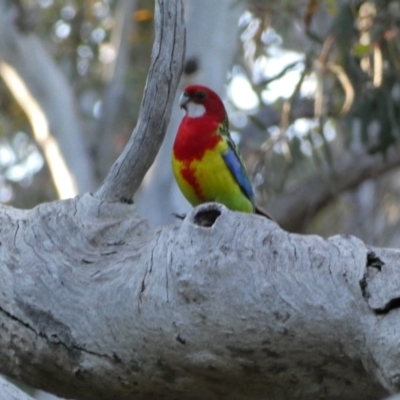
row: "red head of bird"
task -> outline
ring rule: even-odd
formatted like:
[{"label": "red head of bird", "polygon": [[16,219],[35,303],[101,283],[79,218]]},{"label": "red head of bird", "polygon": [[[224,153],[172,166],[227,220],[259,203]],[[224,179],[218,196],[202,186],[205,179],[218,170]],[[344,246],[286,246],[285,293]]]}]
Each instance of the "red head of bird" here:
[{"label": "red head of bird", "polygon": [[215,120],[215,122],[220,123],[226,118],[226,112],[222,101],[216,93],[207,87],[199,85],[191,85],[186,87],[179,100],[180,105],[186,112],[186,116],[190,118],[199,118],[204,116],[211,119]]}]

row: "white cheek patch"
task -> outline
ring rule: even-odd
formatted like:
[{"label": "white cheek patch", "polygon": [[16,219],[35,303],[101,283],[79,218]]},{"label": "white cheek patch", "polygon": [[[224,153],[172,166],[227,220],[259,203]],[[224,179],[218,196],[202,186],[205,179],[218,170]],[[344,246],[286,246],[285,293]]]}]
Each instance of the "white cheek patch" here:
[{"label": "white cheek patch", "polygon": [[203,105],[194,103],[192,102],[188,102],[186,106],[187,114],[189,117],[194,118],[198,118],[204,115],[206,111],[205,107]]}]

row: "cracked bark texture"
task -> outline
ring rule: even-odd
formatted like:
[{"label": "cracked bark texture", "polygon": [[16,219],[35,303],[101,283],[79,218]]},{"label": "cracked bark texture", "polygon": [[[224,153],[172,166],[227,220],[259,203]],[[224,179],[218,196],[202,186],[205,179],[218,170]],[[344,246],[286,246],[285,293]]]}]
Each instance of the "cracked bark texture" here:
[{"label": "cracked bark texture", "polygon": [[105,202],[89,195],[69,200],[44,204],[28,212],[1,206],[0,289],[0,372],[64,397],[79,399],[226,399],[378,399],[400,388],[398,273],[400,254],[397,250],[369,248],[355,237],[336,236],[325,240],[320,237],[289,234],[267,219],[258,216],[232,212],[220,205],[211,203],[197,208],[182,222],[160,229],[152,228],[134,212],[135,205]]}]

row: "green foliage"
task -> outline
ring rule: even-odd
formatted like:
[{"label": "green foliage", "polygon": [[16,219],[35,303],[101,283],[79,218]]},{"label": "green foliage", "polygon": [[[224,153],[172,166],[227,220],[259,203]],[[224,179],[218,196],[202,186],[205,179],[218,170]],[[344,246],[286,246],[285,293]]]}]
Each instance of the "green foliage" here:
[{"label": "green foliage", "polygon": [[[326,179],[334,181],[334,163],[340,154],[361,147],[370,153],[386,153],[390,146],[400,140],[400,3],[396,0],[346,1],[324,0],[309,0],[306,4],[292,1],[264,3],[254,0],[249,2],[249,13],[242,22],[242,40],[244,52],[247,56],[240,64],[241,71],[247,76],[259,98],[260,106],[256,114],[249,117],[249,124],[243,131],[243,151],[246,155],[246,145],[254,146],[254,137],[264,138],[259,145],[264,151],[255,169],[256,174],[262,175],[266,187],[260,190],[264,200],[273,198],[298,179],[306,177],[310,171],[325,171]],[[293,50],[303,57],[298,71],[298,61],[292,65],[282,57],[281,70],[271,72],[271,60]],[[291,95],[281,95],[272,100],[264,94],[274,85],[275,92],[290,86],[294,89]],[[297,129],[296,120],[308,120],[308,129]],[[305,88],[310,81],[315,85],[311,92]],[[275,184],[276,172],[284,183]],[[328,124],[335,134],[325,134]],[[294,69],[297,73],[297,78],[289,77]],[[272,168],[274,174],[268,172]]]}]

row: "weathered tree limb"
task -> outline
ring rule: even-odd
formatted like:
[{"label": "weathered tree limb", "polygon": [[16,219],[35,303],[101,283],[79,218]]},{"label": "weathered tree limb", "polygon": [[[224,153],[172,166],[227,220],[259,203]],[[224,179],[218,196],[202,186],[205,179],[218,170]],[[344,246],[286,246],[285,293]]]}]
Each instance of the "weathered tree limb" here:
[{"label": "weathered tree limb", "polygon": [[[41,43],[33,34],[20,31],[16,23],[17,18],[15,4],[7,5],[5,0],[0,0],[0,72],[11,90],[28,116],[32,125],[36,139],[43,149],[60,195],[63,195],[67,182],[71,180],[70,189],[65,195],[74,196],[76,192],[83,193],[94,188],[94,178],[93,169],[84,144],[82,130],[75,110],[74,97],[70,86],[61,72],[51,59]],[[62,177],[58,175],[61,169],[65,172]],[[73,175],[71,179],[69,172]]]},{"label": "weathered tree limb", "polygon": [[381,154],[373,155],[363,152],[356,156],[347,155],[338,160],[335,164],[334,169],[335,184],[331,184],[323,175],[317,174],[301,182],[298,186],[287,192],[277,197],[267,208],[284,229],[293,232],[301,232],[308,221],[323,207],[344,191],[354,188],[367,179],[376,177],[388,171],[400,166],[400,152],[398,147],[394,147],[384,156]]},{"label": "weathered tree limb", "polygon": [[142,102],[138,123],[127,145],[96,194],[99,198],[109,201],[130,201],[139,186],[145,174],[153,162],[162,143],[171,114],[172,105],[182,70],[185,50],[185,32],[183,16],[183,7],[181,1],[164,2],[159,0],[156,3],[156,35],[152,55],[152,61]]},{"label": "weathered tree limb", "polygon": [[29,212],[1,207],[0,300],[0,372],[59,395],[79,399],[173,399],[261,399],[376,399],[400,389],[400,365],[398,296],[400,259],[398,250],[368,248],[357,238],[338,236],[325,240],[319,237],[289,234],[265,218],[227,211],[224,207],[213,204],[197,208],[179,225],[154,230],[134,213],[132,205],[104,202],[89,195],[67,201],[44,204]]}]

